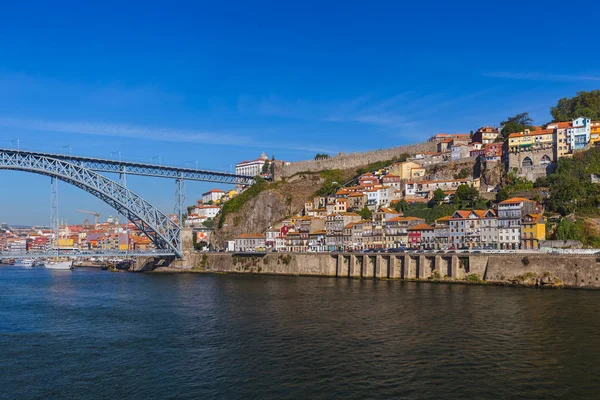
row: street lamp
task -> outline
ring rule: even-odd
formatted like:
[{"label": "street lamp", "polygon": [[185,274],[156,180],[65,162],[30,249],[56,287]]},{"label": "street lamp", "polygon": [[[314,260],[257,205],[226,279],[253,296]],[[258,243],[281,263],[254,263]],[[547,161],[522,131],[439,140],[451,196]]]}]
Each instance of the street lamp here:
[{"label": "street lamp", "polygon": [[69,148],[69,153],[71,157],[72,155],[72,145],[70,144],[66,144],[68,145],[63,145],[62,147],[63,149],[68,148]]},{"label": "street lamp", "polygon": [[20,149],[20,140],[21,139],[18,138],[10,140],[11,147],[16,141],[17,145],[17,151],[21,150]]},{"label": "street lamp", "polygon": [[151,159],[153,161],[157,159],[158,159],[158,165],[162,165],[161,158],[161,156],[159,155],[155,156],[152,156]]}]

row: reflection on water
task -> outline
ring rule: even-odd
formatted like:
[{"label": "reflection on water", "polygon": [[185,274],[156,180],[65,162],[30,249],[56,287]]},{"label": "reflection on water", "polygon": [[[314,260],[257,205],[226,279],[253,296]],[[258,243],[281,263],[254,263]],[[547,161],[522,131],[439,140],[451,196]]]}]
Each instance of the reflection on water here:
[{"label": "reflection on water", "polygon": [[520,397],[553,398],[596,397],[599,379],[600,291],[543,290],[383,281],[252,276],[135,274],[90,270],[69,272],[1,267],[0,276],[0,387],[7,398],[92,397],[117,398],[302,398],[505,398]]}]

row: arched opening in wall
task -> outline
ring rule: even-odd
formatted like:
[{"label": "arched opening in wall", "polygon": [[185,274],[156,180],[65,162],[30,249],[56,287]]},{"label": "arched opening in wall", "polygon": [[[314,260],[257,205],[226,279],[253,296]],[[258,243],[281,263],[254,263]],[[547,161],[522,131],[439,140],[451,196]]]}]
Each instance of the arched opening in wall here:
[{"label": "arched opening in wall", "polygon": [[533,166],[533,162],[531,158],[529,157],[525,157],[522,162],[522,167],[531,167]]},{"label": "arched opening in wall", "polygon": [[545,155],[541,158],[540,165],[547,165],[551,163],[551,160],[549,156]]}]

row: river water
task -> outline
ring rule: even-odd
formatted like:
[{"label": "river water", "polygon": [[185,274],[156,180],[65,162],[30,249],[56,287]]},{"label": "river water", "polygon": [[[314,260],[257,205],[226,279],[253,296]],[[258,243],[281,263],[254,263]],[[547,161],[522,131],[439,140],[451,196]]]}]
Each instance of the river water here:
[{"label": "river water", "polygon": [[500,287],[316,278],[188,274],[136,274],[80,269],[71,272],[6,267],[0,267],[0,399],[95,398],[299,399],[428,398],[599,398],[600,392],[600,291],[544,290]]}]

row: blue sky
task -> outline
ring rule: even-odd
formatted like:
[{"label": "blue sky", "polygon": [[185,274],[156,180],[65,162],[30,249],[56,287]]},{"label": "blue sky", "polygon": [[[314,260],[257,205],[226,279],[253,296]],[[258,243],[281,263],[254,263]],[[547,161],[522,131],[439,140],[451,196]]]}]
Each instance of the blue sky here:
[{"label": "blue sky", "polygon": [[[243,2],[173,2],[160,5],[130,2],[99,2],[94,6],[79,2],[36,2],[4,4],[0,14],[0,146],[9,148],[11,140],[19,137],[21,148],[64,152],[69,144],[76,154],[105,157],[119,151],[122,158],[147,162],[160,155],[163,163],[193,166],[197,162],[206,169],[227,170],[240,160],[257,157],[262,151],[279,159],[296,160],[312,158],[316,152],[338,153],[387,147],[422,140],[436,132],[467,132],[482,125],[493,125],[516,113],[528,111],[538,124],[550,121],[549,109],[558,99],[580,91],[600,88],[600,56],[597,51],[597,25],[590,18],[600,11],[597,2],[552,3],[547,1],[463,2],[353,2]],[[49,223],[49,179],[25,173],[0,171],[0,221],[12,223]],[[80,224],[86,216],[75,212],[77,208],[99,211],[103,218],[114,212],[94,197],[61,183],[61,217]],[[174,182],[130,177],[128,185],[167,212],[173,210]],[[191,183],[186,186],[189,203],[214,184]]]}]

